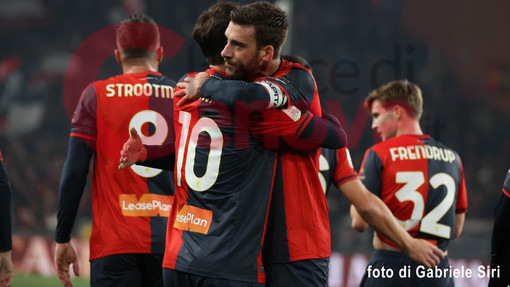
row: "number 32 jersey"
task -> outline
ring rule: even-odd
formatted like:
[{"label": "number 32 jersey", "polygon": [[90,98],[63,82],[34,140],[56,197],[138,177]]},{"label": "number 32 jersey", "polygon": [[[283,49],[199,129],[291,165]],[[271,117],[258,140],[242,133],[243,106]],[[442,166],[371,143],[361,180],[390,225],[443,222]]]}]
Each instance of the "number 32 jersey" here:
[{"label": "number 32 jersey", "polygon": [[[462,165],[459,155],[451,149],[436,141],[427,135],[402,135],[379,143],[367,150],[364,157],[360,172],[362,182],[370,191],[380,197],[390,209],[400,224],[414,237],[424,238],[436,243],[439,248],[445,250],[455,231],[455,214],[467,212],[467,195]],[[377,235],[383,242],[397,248],[397,246],[388,239],[377,233]]]}]

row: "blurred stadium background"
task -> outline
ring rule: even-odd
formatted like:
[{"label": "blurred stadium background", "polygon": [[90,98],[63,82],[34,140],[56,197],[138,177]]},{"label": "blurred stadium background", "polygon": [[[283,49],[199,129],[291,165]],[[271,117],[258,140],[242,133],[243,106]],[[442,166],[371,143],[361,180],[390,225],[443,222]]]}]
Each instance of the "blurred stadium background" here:
[{"label": "blurred stadium background", "polygon": [[[421,124],[425,131],[457,151],[462,156],[469,199],[469,206],[464,233],[450,244],[449,254],[454,265],[478,267],[489,262],[493,211],[499,197],[504,177],[510,165],[510,125],[506,124],[510,113],[510,57],[508,53],[510,38],[504,36],[510,21],[505,12],[510,11],[510,2],[490,0],[483,3],[474,0],[420,1],[387,0],[331,1],[280,0],[276,3],[286,10],[291,21],[291,29],[284,53],[303,56],[311,63],[317,82],[324,109],[340,118],[349,133],[349,145],[355,168],[359,168],[364,151],[378,139],[370,130],[370,120],[359,104],[370,90],[390,80],[406,78],[420,85],[424,93],[425,109]],[[160,67],[161,72],[177,81],[185,72],[202,70],[206,66],[200,51],[189,37],[197,15],[215,1],[195,0],[185,1],[139,0],[89,1],[40,0],[0,0],[0,145],[13,189],[14,239],[14,259],[18,273],[39,273],[49,277],[55,274],[51,265],[59,177],[66,155],[70,115],[82,89],[91,81],[122,72],[113,57],[112,36],[104,28],[117,23],[128,15],[140,11],[152,16],[159,24],[176,33],[164,46],[171,58],[166,58]],[[333,187],[329,198],[334,253],[331,266],[331,286],[353,286],[364,271],[367,256],[371,253],[371,233],[358,234],[351,229],[348,214],[348,201]],[[91,216],[90,193],[88,189],[84,195],[74,233],[82,254],[82,269],[86,274],[87,239]],[[487,278],[458,278],[456,286],[482,286]],[[172,41],[182,38],[182,42],[171,47]],[[85,60],[73,56],[87,56]]]}]

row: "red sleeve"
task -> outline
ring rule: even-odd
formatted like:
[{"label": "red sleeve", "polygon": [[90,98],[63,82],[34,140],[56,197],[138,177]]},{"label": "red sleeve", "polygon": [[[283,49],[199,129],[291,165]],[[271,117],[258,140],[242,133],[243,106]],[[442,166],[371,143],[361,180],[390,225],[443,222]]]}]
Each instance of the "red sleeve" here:
[{"label": "red sleeve", "polygon": [[309,113],[303,113],[296,109],[290,110],[269,109],[262,112],[262,120],[254,121],[252,125],[252,132],[257,137],[261,137],[265,135],[275,136],[279,137],[286,136],[299,135],[311,120],[313,116]]},{"label": "red sleeve", "polygon": [[348,149],[345,147],[336,151],[336,159],[337,164],[335,168],[334,175],[334,182],[337,187],[347,182],[358,178],[358,174],[353,168],[351,157]]},{"label": "red sleeve", "polygon": [[81,96],[78,104],[73,115],[72,122],[71,121],[72,127],[71,136],[75,136],[94,141],[97,135],[96,122],[97,97],[95,88],[93,84],[90,84],[83,92]]},{"label": "red sleeve", "polygon": [[456,209],[456,213],[466,213],[467,211],[468,204],[467,197],[467,191],[465,183],[464,174],[463,169],[461,161],[460,163],[461,177],[458,191],[457,196]]}]

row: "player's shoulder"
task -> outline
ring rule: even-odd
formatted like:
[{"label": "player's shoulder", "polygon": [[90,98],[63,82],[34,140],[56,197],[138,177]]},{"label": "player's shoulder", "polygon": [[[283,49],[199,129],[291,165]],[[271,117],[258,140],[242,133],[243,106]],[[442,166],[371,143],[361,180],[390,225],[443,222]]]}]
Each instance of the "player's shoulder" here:
[{"label": "player's shoulder", "polygon": [[460,158],[459,154],[452,148],[433,138],[429,136],[428,138],[423,140],[426,145],[429,145],[434,146],[443,150],[448,150],[455,154],[458,157],[456,158]]}]

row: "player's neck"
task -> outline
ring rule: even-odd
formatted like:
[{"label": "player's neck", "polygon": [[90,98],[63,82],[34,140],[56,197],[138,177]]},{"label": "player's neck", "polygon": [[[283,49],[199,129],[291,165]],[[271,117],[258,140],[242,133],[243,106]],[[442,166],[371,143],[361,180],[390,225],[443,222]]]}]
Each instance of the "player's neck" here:
[{"label": "player's neck", "polygon": [[272,76],[277,72],[279,68],[281,63],[281,59],[279,58],[277,59],[271,59],[273,60],[267,62],[262,65],[260,70],[259,71],[259,75],[256,76],[258,77],[268,77]]},{"label": "player's neck", "polygon": [[401,121],[399,124],[397,135],[423,135],[423,133],[418,121],[414,120],[411,120],[407,121]]},{"label": "player's neck", "polygon": [[154,72],[158,72],[158,64],[157,62],[145,61],[135,61],[133,62],[128,62],[122,65],[123,73],[125,74],[129,74],[147,72],[149,71]]},{"label": "player's neck", "polygon": [[219,64],[221,65],[210,65],[209,68],[211,69],[220,71],[224,73],[226,72],[226,69],[224,64]]}]

